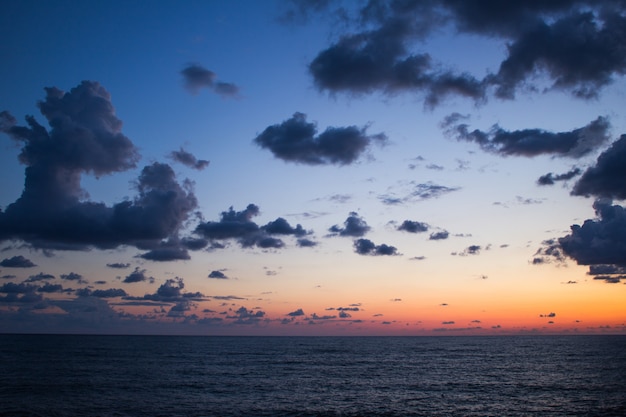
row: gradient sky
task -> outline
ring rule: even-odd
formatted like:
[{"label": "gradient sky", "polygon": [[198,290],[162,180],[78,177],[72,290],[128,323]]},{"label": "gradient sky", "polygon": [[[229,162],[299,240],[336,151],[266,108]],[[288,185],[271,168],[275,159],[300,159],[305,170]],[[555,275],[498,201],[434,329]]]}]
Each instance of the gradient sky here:
[{"label": "gradient sky", "polygon": [[321,335],[398,335],[560,333],[626,333],[626,176],[626,4],[623,0],[589,1],[263,1],[8,1],[0,17],[0,144],[0,332]]}]

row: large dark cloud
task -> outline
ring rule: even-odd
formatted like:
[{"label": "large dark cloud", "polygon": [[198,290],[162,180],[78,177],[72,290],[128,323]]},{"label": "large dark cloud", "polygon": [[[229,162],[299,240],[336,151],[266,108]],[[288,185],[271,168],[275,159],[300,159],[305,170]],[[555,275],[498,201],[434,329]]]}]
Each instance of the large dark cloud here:
[{"label": "large dark cloud", "polygon": [[239,97],[239,87],[233,83],[218,81],[215,73],[197,64],[191,64],[184,68],[181,72],[184,80],[185,86],[191,93],[196,94],[202,89],[205,88],[223,97]]},{"label": "large dark cloud", "polygon": [[[550,89],[558,89],[570,92],[576,97],[587,98],[596,96],[601,88],[610,84],[615,77],[626,74],[626,19],[624,15],[626,4],[620,0],[608,0],[600,2],[592,0],[513,1],[483,0],[457,1],[453,0],[417,1],[394,0],[385,2],[366,1],[353,17],[347,33],[329,47],[321,51],[310,63],[309,69],[318,88],[332,92],[367,93],[378,91],[390,94],[400,91],[410,91],[422,94],[428,106],[433,106],[447,96],[454,95],[468,97],[481,102],[492,89],[498,98],[513,99],[518,90],[536,90],[540,88],[535,82],[547,80]],[[478,35],[501,41],[508,49],[498,68],[480,79],[466,73],[457,73],[432,60],[428,52],[416,52],[422,41],[443,27],[447,27],[460,33]],[[324,10],[318,2],[298,2],[300,13]]]},{"label": "large dark cloud", "polygon": [[612,144],[610,148],[603,152],[598,158],[596,164],[585,171],[572,190],[573,195],[593,196],[598,197],[613,198],[622,200],[626,198],[626,134],[622,134],[620,138]]},{"label": "large dark cloud", "polygon": [[243,247],[251,247],[256,246],[265,249],[278,249],[284,247],[285,243],[280,239],[270,235],[291,235],[297,237],[301,237],[311,233],[304,230],[301,225],[291,226],[285,219],[280,217],[275,220],[268,223],[264,226],[260,226],[251,219],[257,216],[261,213],[259,207],[253,204],[249,204],[245,210],[237,212],[231,206],[228,211],[222,212],[220,220],[201,223],[196,227],[194,232],[211,241],[218,240],[235,239]]},{"label": "large dark cloud", "polygon": [[588,219],[581,225],[572,225],[570,235],[559,238],[558,242],[566,255],[574,259],[579,265],[595,265],[610,264],[626,266],[626,209],[618,205],[612,205],[610,201],[598,200],[593,204],[598,219]]},{"label": "large dark cloud", "polygon": [[138,158],[137,150],[129,139],[121,133],[122,122],[117,118],[108,92],[96,82],[86,81],[66,93],[56,88],[46,88],[47,97],[37,105],[51,127],[49,131],[32,117],[27,117],[27,126],[18,126],[14,118],[7,112],[0,113],[0,129],[23,146],[19,158],[26,167],[25,185],[21,196],[0,213],[0,240],[14,239],[24,241],[36,248],[53,249],[85,250],[93,247],[109,249],[124,245],[156,244],[163,239],[177,235],[180,228],[197,204],[190,182],[178,183],[170,165],[156,162],[143,168],[135,185],[138,193],[134,198],[111,206],[89,201],[87,192],[81,188],[81,175],[88,174],[99,176],[127,170],[135,166]]},{"label": "large dark cloud", "polygon": [[363,218],[359,216],[357,212],[350,212],[348,217],[344,222],[344,226],[343,228],[338,225],[335,225],[328,229],[330,233],[337,234],[340,236],[357,237],[361,237],[365,235],[371,228],[367,224]]},{"label": "large dark cloud", "polygon": [[573,158],[580,158],[596,150],[608,140],[608,130],[610,126],[607,119],[599,117],[584,127],[565,132],[551,132],[540,129],[527,129],[512,131],[505,130],[496,124],[487,132],[476,129],[470,130],[468,124],[463,122],[464,116],[455,113],[447,116],[442,125],[447,134],[460,141],[475,142],[485,151],[505,156],[519,156],[532,157],[544,154]]},{"label": "large dark cloud", "polygon": [[372,143],[385,143],[387,139],[384,134],[367,135],[367,127],[359,128],[355,126],[343,127],[329,127],[318,136],[316,124],[307,122],[305,114],[295,113],[291,118],[281,123],[267,127],[264,131],[255,138],[254,142],[262,148],[270,150],[276,157],[285,161],[314,165],[330,164],[345,165],[355,162]]}]

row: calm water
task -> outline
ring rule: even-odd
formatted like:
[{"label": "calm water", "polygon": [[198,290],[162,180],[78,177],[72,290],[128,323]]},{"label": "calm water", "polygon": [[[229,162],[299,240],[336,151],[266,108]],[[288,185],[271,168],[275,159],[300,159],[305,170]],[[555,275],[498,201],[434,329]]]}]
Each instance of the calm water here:
[{"label": "calm water", "polygon": [[0,416],[409,416],[626,416],[626,336],[516,337],[333,337],[176,337],[116,336],[0,335]]}]

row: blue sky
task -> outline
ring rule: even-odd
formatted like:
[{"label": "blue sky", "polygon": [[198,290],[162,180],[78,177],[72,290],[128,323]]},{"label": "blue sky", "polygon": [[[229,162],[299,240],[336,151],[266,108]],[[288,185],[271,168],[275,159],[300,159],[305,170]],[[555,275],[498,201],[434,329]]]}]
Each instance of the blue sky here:
[{"label": "blue sky", "polygon": [[8,1],[0,18],[2,71],[0,79],[1,144],[0,165],[0,331],[232,334],[387,334],[569,332],[623,332],[626,313],[622,304],[626,257],[622,199],[626,198],[623,145],[626,56],[623,50],[625,7],[623,1],[500,3],[479,0],[457,3],[443,0],[430,2],[250,1],[175,2]]}]

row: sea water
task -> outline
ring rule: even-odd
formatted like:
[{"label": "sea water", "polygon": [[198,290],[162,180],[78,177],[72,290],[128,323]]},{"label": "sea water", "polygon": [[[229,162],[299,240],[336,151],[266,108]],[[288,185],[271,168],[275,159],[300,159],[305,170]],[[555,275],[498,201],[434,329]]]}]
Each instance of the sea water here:
[{"label": "sea water", "polygon": [[405,416],[626,416],[626,336],[400,337],[195,337],[159,336],[0,335],[0,416]]}]

